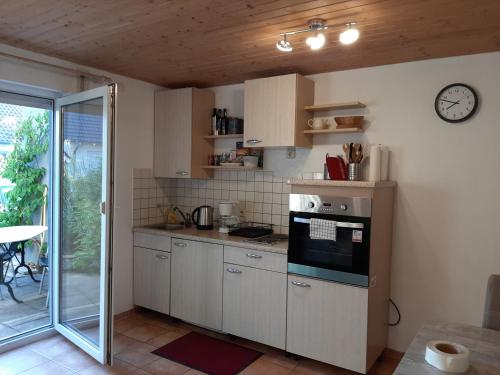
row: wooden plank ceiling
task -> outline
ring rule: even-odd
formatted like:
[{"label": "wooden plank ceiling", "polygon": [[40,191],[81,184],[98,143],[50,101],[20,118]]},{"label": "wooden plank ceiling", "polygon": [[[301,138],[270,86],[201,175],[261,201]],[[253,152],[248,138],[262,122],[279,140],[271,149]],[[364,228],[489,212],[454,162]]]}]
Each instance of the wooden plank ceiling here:
[{"label": "wooden plank ceiling", "polygon": [[[500,50],[500,0],[275,0],[86,0],[0,0],[0,42],[33,51],[170,87],[193,86],[203,87],[240,82],[246,79],[293,72],[307,74]],[[312,51],[304,44],[305,35],[291,36],[295,51],[288,53],[280,52],[274,47],[280,32],[304,27],[310,18],[324,18],[329,25],[336,25],[325,32],[327,42],[322,50]],[[344,23],[356,21],[361,32],[359,42],[349,46],[340,45],[337,36]]]}]

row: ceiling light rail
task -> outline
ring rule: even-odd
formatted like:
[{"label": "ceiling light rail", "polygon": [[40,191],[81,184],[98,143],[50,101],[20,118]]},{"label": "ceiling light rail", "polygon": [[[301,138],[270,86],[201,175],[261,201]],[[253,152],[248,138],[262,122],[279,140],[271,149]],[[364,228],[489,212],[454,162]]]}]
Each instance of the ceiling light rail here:
[{"label": "ceiling light rail", "polygon": [[[280,33],[280,40],[276,43],[276,47],[283,52],[290,52],[294,49],[287,37],[290,36],[305,33],[314,33],[314,36],[311,36],[306,39],[306,44],[313,50],[317,50],[323,47],[326,41],[325,37],[321,31],[327,30],[329,27],[323,19],[311,19],[308,23],[308,27],[304,29],[294,30]],[[356,22],[350,22],[345,25],[345,29],[339,36],[340,42],[344,44],[353,44],[359,37],[359,31],[355,26]]]}]

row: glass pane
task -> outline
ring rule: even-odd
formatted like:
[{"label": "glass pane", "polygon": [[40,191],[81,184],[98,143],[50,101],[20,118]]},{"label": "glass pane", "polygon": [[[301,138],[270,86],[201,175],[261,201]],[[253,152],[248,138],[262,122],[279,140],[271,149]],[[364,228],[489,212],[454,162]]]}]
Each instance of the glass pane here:
[{"label": "glass pane", "polygon": [[63,107],[62,132],[63,150],[61,192],[61,241],[60,310],[60,323],[77,332],[97,347],[99,346],[100,280],[101,240],[101,219],[100,206],[102,196],[103,103],[103,99],[99,98]]},{"label": "glass pane", "polygon": [[[48,214],[49,180],[51,167],[50,158],[50,144],[52,128],[52,101],[48,100],[0,91],[0,229],[3,234],[13,233],[15,226],[28,225],[49,226]],[[50,252],[49,231],[43,231],[25,244],[24,252],[14,243],[4,243],[0,245],[0,343],[4,340],[47,326],[51,324],[51,309],[47,302],[50,278],[49,258]]]}]

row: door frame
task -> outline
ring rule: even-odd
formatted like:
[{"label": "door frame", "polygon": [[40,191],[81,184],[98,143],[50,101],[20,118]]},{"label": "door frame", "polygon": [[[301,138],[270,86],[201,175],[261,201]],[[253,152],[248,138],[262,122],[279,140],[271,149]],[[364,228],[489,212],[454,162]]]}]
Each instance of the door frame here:
[{"label": "door frame", "polygon": [[[102,364],[111,363],[112,359],[113,320],[112,303],[112,269],[113,251],[112,230],[114,175],[113,177],[115,112],[116,84],[108,85],[66,96],[55,101],[54,112],[54,158],[52,199],[53,203],[53,247],[52,298],[54,328],[65,337],[93,357]],[[62,176],[61,171],[63,154],[62,137],[62,107],[71,104],[103,97],[103,116],[105,123],[103,137],[103,172],[102,183],[104,187],[101,200],[104,204],[104,210],[100,214],[105,216],[101,226],[101,249],[105,248],[105,255],[101,256],[100,275],[99,347],[97,348],[87,340],[60,322],[60,305],[61,287],[60,280],[62,261],[59,256],[60,252],[61,232],[61,192]]]}]

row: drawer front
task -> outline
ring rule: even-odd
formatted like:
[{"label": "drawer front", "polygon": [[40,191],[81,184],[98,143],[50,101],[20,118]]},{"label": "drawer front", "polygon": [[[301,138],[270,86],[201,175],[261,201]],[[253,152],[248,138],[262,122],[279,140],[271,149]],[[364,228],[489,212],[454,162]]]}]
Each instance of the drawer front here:
[{"label": "drawer front", "polygon": [[134,246],[163,251],[171,252],[171,241],[170,237],[162,235],[155,235],[147,233],[135,232],[134,235]]},{"label": "drawer front", "polygon": [[287,273],[287,256],[283,254],[269,252],[249,249],[231,246],[224,246],[224,262],[235,264],[283,273]]}]

